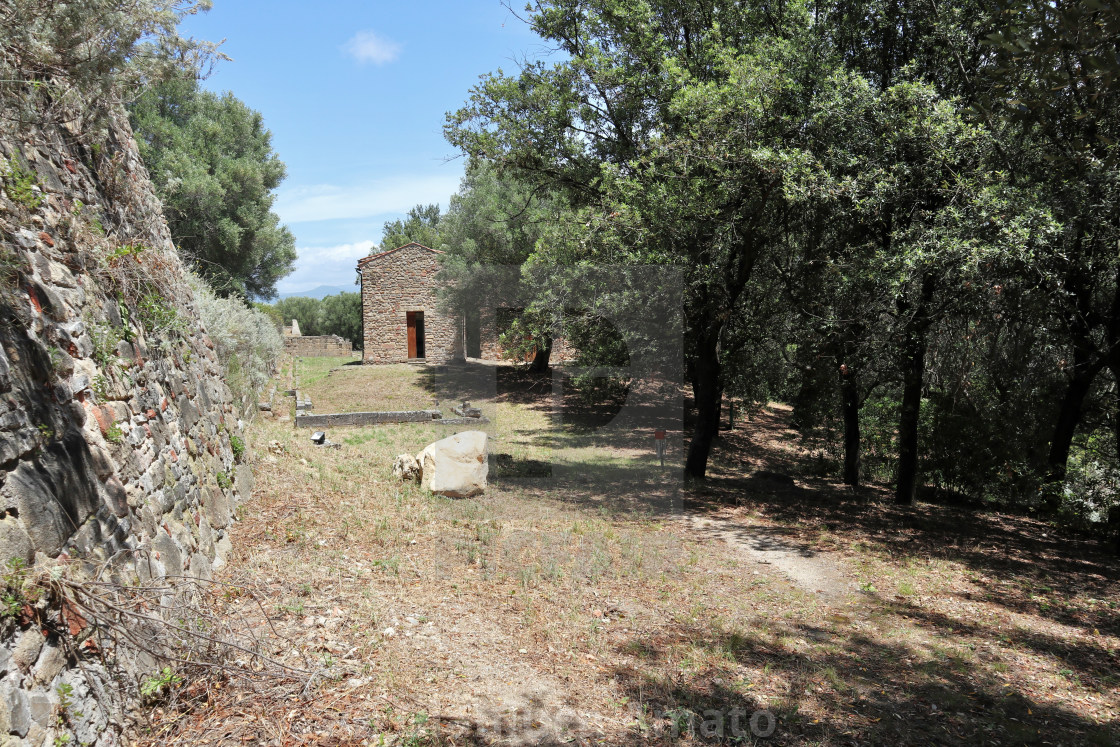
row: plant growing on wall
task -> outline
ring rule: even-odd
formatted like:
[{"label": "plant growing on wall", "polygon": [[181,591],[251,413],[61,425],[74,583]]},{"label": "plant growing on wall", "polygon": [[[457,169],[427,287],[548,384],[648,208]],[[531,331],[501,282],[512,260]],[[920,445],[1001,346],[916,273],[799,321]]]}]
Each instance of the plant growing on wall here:
[{"label": "plant growing on wall", "polygon": [[195,71],[207,69],[215,60],[225,56],[217,52],[218,45],[182,36],[177,27],[182,18],[210,9],[210,0],[90,0],[78,3],[62,3],[51,0],[21,0],[0,5],[0,94],[10,106],[6,118],[19,126],[38,121],[56,120],[79,101],[85,109],[86,132],[96,132],[98,122],[122,105],[147,84],[183,70]]},{"label": "plant growing on wall", "polygon": [[17,158],[13,155],[7,162],[0,160],[0,174],[2,178],[5,191],[14,202],[28,210],[34,210],[39,207],[43,199],[42,193],[34,188],[38,185],[34,173],[23,168]]}]

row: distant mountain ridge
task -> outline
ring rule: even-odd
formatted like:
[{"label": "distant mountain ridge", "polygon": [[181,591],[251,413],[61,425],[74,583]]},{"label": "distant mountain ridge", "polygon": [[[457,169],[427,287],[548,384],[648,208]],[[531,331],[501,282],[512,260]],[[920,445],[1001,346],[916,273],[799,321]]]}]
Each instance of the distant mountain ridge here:
[{"label": "distant mountain ridge", "polygon": [[358,289],[356,285],[344,286],[330,286],[322,285],[310,290],[285,293],[280,293],[277,298],[284,299],[294,297],[306,297],[320,300],[327,296],[345,292],[357,293]]}]

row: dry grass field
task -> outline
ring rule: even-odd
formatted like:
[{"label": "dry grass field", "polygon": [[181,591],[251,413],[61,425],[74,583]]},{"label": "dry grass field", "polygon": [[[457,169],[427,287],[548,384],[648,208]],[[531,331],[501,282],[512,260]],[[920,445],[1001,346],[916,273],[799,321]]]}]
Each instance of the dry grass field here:
[{"label": "dry grass field", "polygon": [[[811,449],[786,427],[786,409],[767,407],[721,438],[707,485],[685,489],[676,470],[657,466],[649,432],[609,425],[618,403],[593,405],[513,369],[476,367],[445,375],[418,367],[341,365],[336,360],[304,360],[300,383],[319,412],[430,407],[469,399],[489,416],[491,487],[481,498],[450,501],[393,479],[391,460],[463,428],[419,423],[330,430],[338,449],[317,447],[289,421],[259,421],[250,431],[258,486],[232,531],[235,552],[213,597],[214,607],[256,617],[264,653],[307,673],[287,679],[187,678],[153,716],[149,743],[293,745],[670,744],[975,745],[1120,743],[1120,566],[1093,541],[1024,517],[975,513],[929,504],[898,510],[873,486],[855,496],[824,477],[813,477]],[[759,468],[793,476],[789,482],[754,475]],[[680,463],[679,441],[671,446],[669,463]]]}]

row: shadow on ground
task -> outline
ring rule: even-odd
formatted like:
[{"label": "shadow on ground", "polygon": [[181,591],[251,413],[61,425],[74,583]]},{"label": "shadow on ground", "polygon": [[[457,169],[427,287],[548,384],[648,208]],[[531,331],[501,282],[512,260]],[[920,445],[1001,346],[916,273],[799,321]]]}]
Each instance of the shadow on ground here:
[{"label": "shadow on ground", "polygon": [[[743,680],[731,681],[721,668],[689,672],[668,680],[647,675],[673,653],[671,644],[642,640],[624,644],[626,653],[640,652],[640,663],[613,671],[633,699],[641,701],[648,711],[691,726],[699,742],[735,743],[730,716],[734,709],[749,715],[765,707],[776,719],[776,727],[766,744],[974,745],[979,744],[1116,744],[1120,734],[1116,724],[1096,724],[1067,709],[1019,691],[976,667],[973,662],[957,657],[930,658],[930,652],[873,639],[840,623],[829,627],[801,626],[784,632],[779,625],[773,634],[700,628],[678,630],[680,639],[706,648],[733,663],[782,674],[789,684],[785,694],[764,704],[750,692],[754,684]],[[791,639],[826,641],[814,650],[800,651],[789,644]],[[707,720],[707,733],[700,732]]]}]

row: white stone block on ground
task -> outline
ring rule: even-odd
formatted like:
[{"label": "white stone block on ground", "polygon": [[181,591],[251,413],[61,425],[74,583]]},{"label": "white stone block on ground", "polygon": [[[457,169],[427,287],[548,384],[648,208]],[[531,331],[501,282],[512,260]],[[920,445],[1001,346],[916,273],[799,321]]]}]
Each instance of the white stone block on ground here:
[{"label": "white stone block on ground", "polygon": [[472,497],[480,494],[485,490],[488,472],[487,433],[480,431],[466,431],[441,440],[429,445],[416,456],[422,471],[420,484],[432,492],[455,498]]}]

